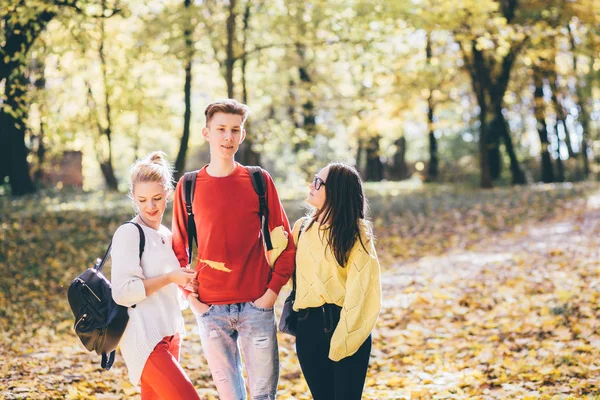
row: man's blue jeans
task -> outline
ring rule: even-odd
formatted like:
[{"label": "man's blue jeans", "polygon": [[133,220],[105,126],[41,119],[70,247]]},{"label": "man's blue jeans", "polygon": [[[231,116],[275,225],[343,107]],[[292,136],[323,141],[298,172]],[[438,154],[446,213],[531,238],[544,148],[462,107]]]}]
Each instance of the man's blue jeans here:
[{"label": "man's blue jeans", "polygon": [[202,347],[221,400],[243,400],[247,399],[240,352],[240,344],[247,370],[251,400],[271,400],[276,398],[279,373],[279,360],[275,318],[273,308],[266,309],[258,307],[251,302],[226,305],[213,305],[203,314],[196,317],[198,323]]}]

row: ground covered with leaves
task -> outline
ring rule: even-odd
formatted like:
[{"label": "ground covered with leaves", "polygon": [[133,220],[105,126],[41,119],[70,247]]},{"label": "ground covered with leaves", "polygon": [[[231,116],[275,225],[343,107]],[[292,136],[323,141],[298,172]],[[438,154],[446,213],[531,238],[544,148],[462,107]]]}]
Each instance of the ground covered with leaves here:
[{"label": "ground covered with leaves", "polygon": [[[479,191],[442,187],[408,190],[393,186],[372,187],[369,191],[383,277],[383,310],[373,337],[374,347],[364,395],[365,399],[565,399],[600,398],[600,186],[584,185],[540,186]],[[139,389],[128,383],[124,364],[119,355],[112,370],[106,373],[99,368],[99,357],[86,352],[73,332],[73,322],[65,294],[70,281],[103,253],[112,232],[133,214],[124,195],[70,193],[15,200],[0,197],[0,399],[54,398],[89,399],[139,398]],[[182,347],[182,363],[203,398],[217,398],[202,352],[193,316],[185,310],[188,335]],[[292,339],[280,334],[281,377],[278,391],[282,399],[309,399],[308,390],[299,370]],[[285,203],[292,220],[303,212],[291,199]]]}]

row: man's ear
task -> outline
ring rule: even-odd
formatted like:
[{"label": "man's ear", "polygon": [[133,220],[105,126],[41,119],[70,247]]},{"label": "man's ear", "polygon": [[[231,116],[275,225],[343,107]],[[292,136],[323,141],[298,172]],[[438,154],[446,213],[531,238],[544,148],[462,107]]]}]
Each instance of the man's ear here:
[{"label": "man's ear", "polygon": [[208,139],[209,131],[208,127],[204,127],[202,130],[202,135],[206,141],[210,140]]},{"label": "man's ear", "polygon": [[246,133],[245,129],[242,129],[240,137],[239,145],[240,144],[244,141],[246,137]]}]

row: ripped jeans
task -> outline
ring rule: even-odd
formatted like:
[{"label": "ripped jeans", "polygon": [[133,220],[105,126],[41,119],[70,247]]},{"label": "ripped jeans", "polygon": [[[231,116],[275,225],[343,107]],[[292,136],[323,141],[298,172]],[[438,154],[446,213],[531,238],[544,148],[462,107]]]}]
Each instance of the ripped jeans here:
[{"label": "ripped jeans", "polygon": [[206,359],[221,400],[243,400],[247,399],[240,352],[240,344],[247,370],[249,391],[252,400],[270,400],[275,399],[279,375],[279,361],[275,319],[273,308],[267,309],[260,308],[250,302],[225,305],[213,305],[203,314],[196,317],[198,323],[201,342]]}]

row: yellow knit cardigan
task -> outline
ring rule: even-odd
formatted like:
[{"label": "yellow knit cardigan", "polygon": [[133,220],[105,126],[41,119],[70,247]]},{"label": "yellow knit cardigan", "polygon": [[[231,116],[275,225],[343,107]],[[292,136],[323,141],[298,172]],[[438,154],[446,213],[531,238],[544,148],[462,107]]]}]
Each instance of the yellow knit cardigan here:
[{"label": "yellow knit cardigan", "polygon": [[342,307],[340,319],[331,339],[329,358],[334,361],[338,361],[355,353],[373,330],[381,308],[381,296],[380,267],[372,238],[367,234],[368,228],[366,222],[361,222],[361,236],[367,252],[358,240],[352,248],[346,266],[342,267],[337,263],[333,251],[326,244],[326,226],[315,223],[307,231],[308,221],[299,240],[297,239],[303,218],[294,223],[293,237],[297,247],[296,254],[296,272],[297,286],[294,307],[296,311],[307,308],[319,307],[326,303],[331,303]]}]

